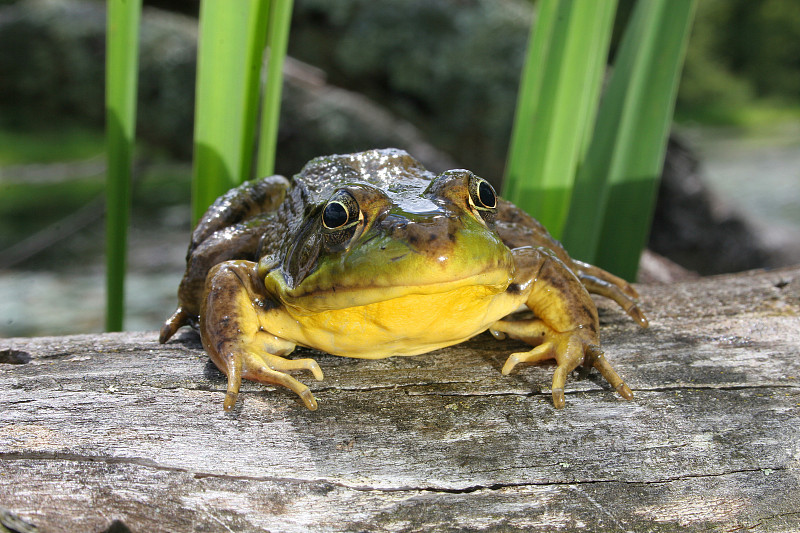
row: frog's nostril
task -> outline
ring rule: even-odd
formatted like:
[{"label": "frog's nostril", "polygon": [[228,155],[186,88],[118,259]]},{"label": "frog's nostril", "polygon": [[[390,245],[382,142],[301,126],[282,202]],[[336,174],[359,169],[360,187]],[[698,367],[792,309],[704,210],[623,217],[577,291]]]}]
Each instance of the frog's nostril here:
[{"label": "frog's nostril", "polygon": [[31,358],[30,354],[26,352],[17,350],[9,349],[4,350],[0,350],[0,364],[25,364],[30,362]]},{"label": "frog's nostril", "polygon": [[436,246],[438,241],[441,237],[441,232],[435,227],[431,225],[415,223],[407,225],[406,232],[406,238],[408,243],[413,247],[419,249],[423,249],[430,246]]}]

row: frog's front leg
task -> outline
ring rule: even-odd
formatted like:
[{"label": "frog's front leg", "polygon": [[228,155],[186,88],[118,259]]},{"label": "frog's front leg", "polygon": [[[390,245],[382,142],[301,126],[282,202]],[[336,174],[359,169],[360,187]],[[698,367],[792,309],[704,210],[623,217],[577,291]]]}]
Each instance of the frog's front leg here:
[{"label": "frog's front leg", "polygon": [[289,388],[297,394],[308,408],[315,411],[317,402],[308,387],[285,372],[292,370],[309,370],[317,380],[323,380],[323,374],[317,363],[312,359],[290,360],[280,356],[289,354],[295,347],[295,343],[268,333],[265,320],[267,310],[277,305],[267,298],[263,282],[257,275],[257,263],[240,260],[220,263],[209,271],[200,316],[200,329],[203,346],[216,366],[228,376],[227,392],[224,403],[225,410],[230,410],[236,402],[242,378]]},{"label": "frog's front leg", "polygon": [[601,350],[597,332],[599,325],[596,307],[582,283],[570,269],[554,255],[544,248],[523,247],[512,250],[517,268],[514,281],[520,291],[527,291],[526,304],[537,317],[529,320],[500,320],[490,328],[495,337],[504,334],[536,346],[531,351],[511,354],[502,369],[502,374],[509,374],[518,363],[531,363],[555,358],[557,365],[553,378],[552,393],[554,406],[561,409],[565,404],[564,389],[567,376],[580,364],[596,367],[623,398],[632,399],[633,393],[607,361]]}]

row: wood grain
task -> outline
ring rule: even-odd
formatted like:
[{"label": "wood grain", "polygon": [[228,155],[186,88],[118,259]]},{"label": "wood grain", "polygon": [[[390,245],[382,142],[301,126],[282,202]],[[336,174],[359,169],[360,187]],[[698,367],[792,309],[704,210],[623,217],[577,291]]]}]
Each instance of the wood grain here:
[{"label": "wood grain", "polygon": [[572,530],[637,531],[713,530],[790,531],[800,530],[800,269],[796,268],[639,287],[652,327],[642,331],[611,304],[601,300],[601,334],[608,357],[637,395],[631,403],[617,398],[595,371],[583,379],[575,372],[568,383],[566,409],[554,410],[549,397],[552,365],[527,366],[504,378],[499,371],[508,354],[522,346],[482,335],[465,344],[421,356],[373,361],[341,358],[302,350],[296,356],[315,356],[327,378],[321,383],[303,375],[321,404],[318,412],[307,411],[292,393],[246,382],[234,411],[222,412],[225,378],[209,363],[194,332],[185,331],[167,345],[158,345],[155,332],[0,340],[0,525],[23,532],[17,518],[43,532],[129,531],[568,531]]}]

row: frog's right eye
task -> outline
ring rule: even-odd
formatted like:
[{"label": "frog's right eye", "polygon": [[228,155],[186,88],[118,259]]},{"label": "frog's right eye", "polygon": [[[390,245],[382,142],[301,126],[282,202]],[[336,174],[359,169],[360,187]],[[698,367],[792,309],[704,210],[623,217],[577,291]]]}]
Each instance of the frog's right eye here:
[{"label": "frog's right eye", "polygon": [[329,230],[341,230],[356,225],[361,217],[361,211],[358,207],[358,203],[348,191],[339,191],[330,198],[322,211],[322,225]]},{"label": "frog's right eye", "polygon": [[346,207],[340,202],[329,202],[325,208],[323,215],[323,223],[327,229],[335,229],[343,226],[347,223],[348,217],[348,212]]},{"label": "frog's right eye", "polygon": [[328,202],[325,207],[322,214],[322,222],[324,227],[329,230],[338,230],[346,228],[358,222],[360,213],[357,203],[350,193],[344,191],[340,191],[333,196]]}]

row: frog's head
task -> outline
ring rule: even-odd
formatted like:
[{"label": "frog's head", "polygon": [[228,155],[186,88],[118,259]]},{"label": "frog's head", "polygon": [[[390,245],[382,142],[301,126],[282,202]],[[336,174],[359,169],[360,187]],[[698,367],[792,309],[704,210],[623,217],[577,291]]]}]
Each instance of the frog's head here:
[{"label": "frog's head", "polygon": [[[286,305],[314,312],[369,304],[411,294],[428,294],[480,287],[490,295],[506,290],[515,271],[512,255],[493,229],[498,203],[495,191],[488,182],[466,170],[449,170],[437,176],[427,171],[406,153],[399,151],[373,151],[338,157],[333,166],[327,158],[325,177],[330,185],[305,218],[287,247],[281,267],[269,273],[266,281]],[[329,174],[332,168],[341,175],[339,180]]]}]

